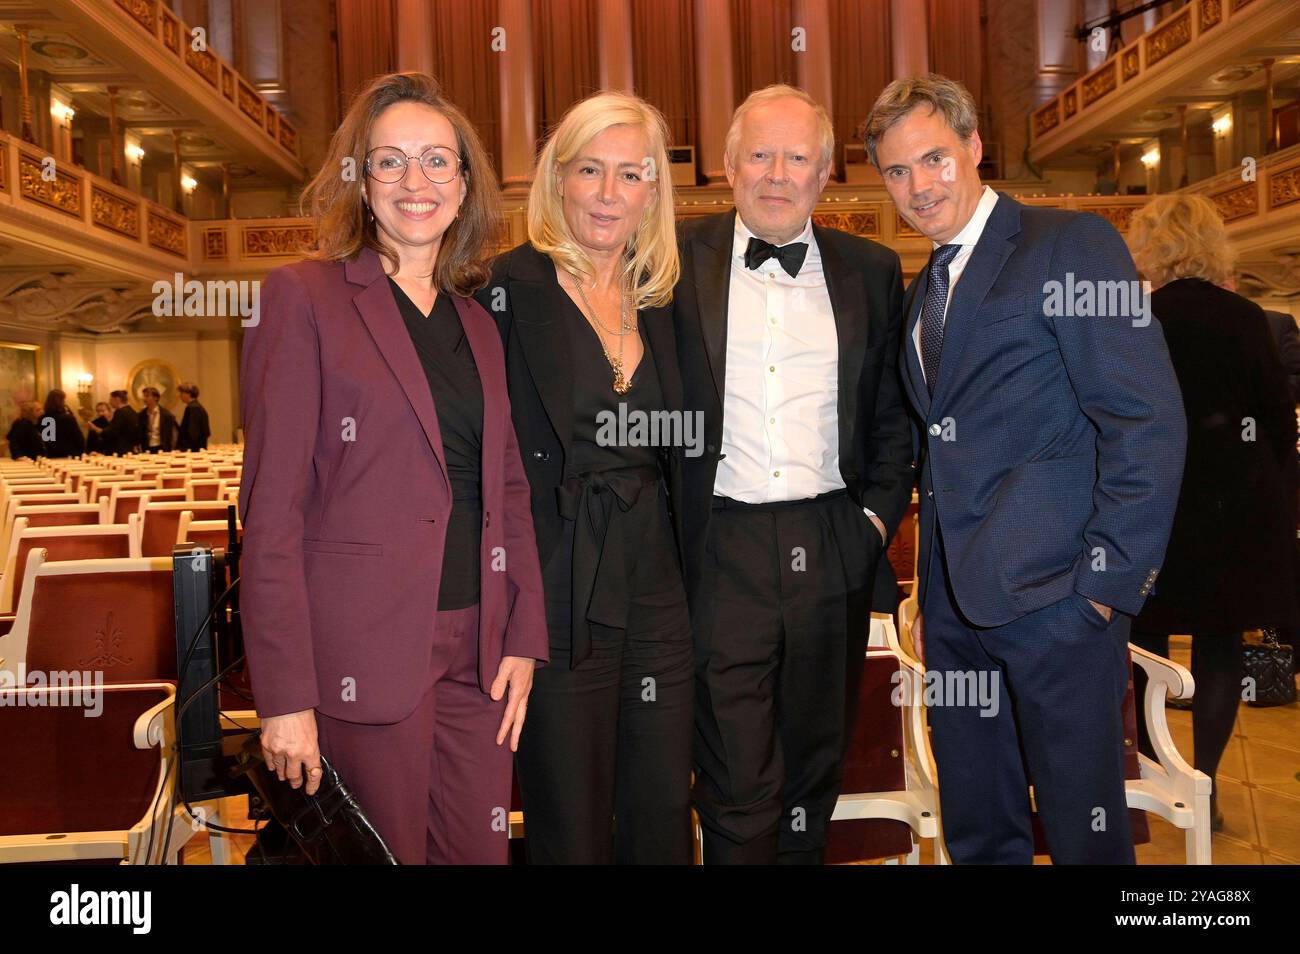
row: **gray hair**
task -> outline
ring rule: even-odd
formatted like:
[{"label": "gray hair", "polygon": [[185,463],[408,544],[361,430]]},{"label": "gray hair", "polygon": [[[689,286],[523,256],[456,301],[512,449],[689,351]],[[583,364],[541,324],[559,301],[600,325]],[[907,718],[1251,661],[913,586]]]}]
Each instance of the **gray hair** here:
[{"label": "gray hair", "polygon": [[977,109],[972,95],[961,83],[938,74],[930,73],[920,76],[896,79],[885,88],[873,106],[865,124],[864,139],[869,158],[878,171],[877,144],[883,135],[916,107],[929,106],[932,111],[941,113],[948,124],[964,143],[969,141],[977,126]]},{"label": "gray hair", "polygon": [[834,148],[834,129],[826,109],[805,91],[786,84],[773,84],[751,93],[735,110],[725,141],[725,151],[734,163],[736,150],[739,144],[741,124],[745,115],[756,107],[787,98],[793,98],[809,106],[815,113],[818,134],[821,144],[821,159],[823,167],[831,162]]}]

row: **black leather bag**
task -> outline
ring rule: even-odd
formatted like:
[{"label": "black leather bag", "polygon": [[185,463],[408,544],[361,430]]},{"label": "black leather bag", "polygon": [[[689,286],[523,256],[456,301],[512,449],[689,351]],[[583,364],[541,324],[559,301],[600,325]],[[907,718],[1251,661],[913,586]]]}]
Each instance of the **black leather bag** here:
[{"label": "black leather bag", "polygon": [[1251,706],[1266,707],[1285,705],[1296,702],[1297,696],[1294,674],[1294,653],[1292,645],[1281,643],[1275,630],[1265,628],[1263,632],[1263,640],[1256,644],[1247,643],[1242,646],[1245,675],[1253,682],[1256,697],[1246,703]]},{"label": "black leather bag", "polygon": [[239,771],[245,773],[275,819],[295,841],[309,862],[316,865],[395,865],[399,863],[361,808],[354,796],[325,757],[321,757],[322,779],[315,795],[307,796],[305,783],[297,790],[268,769],[262,755],[260,732],[253,732],[239,753]]}]

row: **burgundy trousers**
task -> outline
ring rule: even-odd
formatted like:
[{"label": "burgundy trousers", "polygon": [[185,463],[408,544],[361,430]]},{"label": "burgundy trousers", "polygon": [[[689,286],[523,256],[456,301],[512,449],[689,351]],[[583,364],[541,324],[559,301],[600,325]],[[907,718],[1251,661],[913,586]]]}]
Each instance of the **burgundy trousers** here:
[{"label": "burgundy trousers", "polygon": [[502,864],[507,863],[513,755],[508,740],[499,747],[494,740],[504,712],[505,699],[495,702],[478,688],[478,605],[438,613],[427,688],[414,712],[398,723],[377,725],[346,722],[316,712],[320,748],[356,795],[361,806],[401,864]]}]

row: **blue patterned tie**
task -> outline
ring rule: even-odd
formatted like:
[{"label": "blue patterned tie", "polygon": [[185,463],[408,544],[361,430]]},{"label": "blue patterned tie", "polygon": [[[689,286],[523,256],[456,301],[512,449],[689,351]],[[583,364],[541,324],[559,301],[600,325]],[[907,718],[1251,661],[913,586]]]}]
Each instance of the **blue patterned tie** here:
[{"label": "blue patterned tie", "polygon": [[921,315],[921,332],[920,336],[922,364],[929,393],[933,398],[940,362],[949,285],[948,266],[960,250],[961,245],[942,245],[933,251],[928,267],[928,282]]}]

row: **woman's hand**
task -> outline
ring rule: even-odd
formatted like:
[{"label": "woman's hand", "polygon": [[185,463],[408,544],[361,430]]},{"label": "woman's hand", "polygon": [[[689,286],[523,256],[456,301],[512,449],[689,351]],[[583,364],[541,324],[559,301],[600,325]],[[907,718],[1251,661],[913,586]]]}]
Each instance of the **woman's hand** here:
[{"label": "woman's hand", "polygon": [[504,656],[490,690],[490,696],[496,702],[505,695],[508,686],[509,693],[502,722],[497,734],[496,743],[501,746],[509,733],[511,752],[517,751],[519,738],[524,724],[528,697],[532,686],[535,662],[531,657]]},{"label": "woman's hand", "polygon": [[321,765],[316,722],[312,708],[296,712],[263,718],[261,722],[261,740],[263,756],[269,769],[275,771],[280,781],[288,780],[294,789],[302,787],[305,770],[308,795],[315,795],[323,774]]}]

